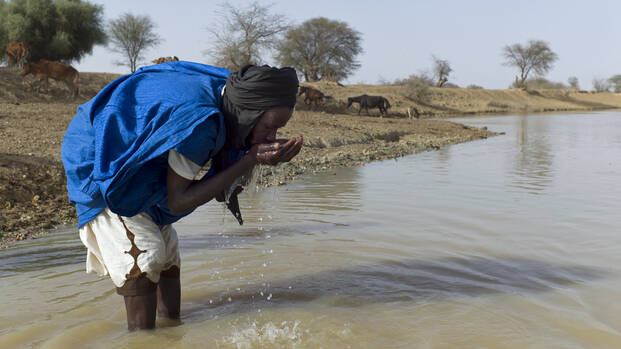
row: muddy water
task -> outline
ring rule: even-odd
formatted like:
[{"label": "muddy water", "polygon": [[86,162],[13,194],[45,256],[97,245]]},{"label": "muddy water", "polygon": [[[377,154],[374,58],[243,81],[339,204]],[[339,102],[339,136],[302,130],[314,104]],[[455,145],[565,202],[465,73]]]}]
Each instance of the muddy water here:
[{"label": "muddy water", "polygon": [[621,113],[615,112],[584,114],[509,116],[462,119],[458,122],[504,131],[506,135],[403,158],[301,178],[288,185],[241,196],[245,225],[240,227],[220,205],[208,205],[177,224],[182,250],[182,326],[159,320],[157,331],[130,333],[126,332],[122,299],[113,292],[111,281],[83,273],[84,252],[73,229],[58,232],[47,238],[26,242],[11,250],[0,252],[0,347],[68,348],[72,347],[229,348],[608,348],[621,347],[621,215],[621,185]]}]

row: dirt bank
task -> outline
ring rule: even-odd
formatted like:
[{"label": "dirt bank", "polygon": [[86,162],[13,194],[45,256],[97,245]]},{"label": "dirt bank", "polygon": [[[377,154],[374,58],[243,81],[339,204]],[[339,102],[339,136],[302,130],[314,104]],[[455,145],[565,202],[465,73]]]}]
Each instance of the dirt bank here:
[{"label": "dirt bank", "polygon": [[[337,167],[359,165],[375,160],[393,158],[426,150],[433,150],[446,145],[490,137],[495,134],[484,129],[478,129],[447,121],[424,119],[430,116],[456,115],[462,113],[495,112],[517,110],[575,110],[613,108],[621,107],[621,98],[615,94],[597,94],[570,92],[565,95],[557,91],[530,93],[522,91],[498,91],[455,89],[433,89],[429,101],[423,105],[407,99],[398,88],[389,86],[343,86],[327,83],[314,84],[330,97],[323,105],[312,107],[304,105],[300,97],[294,118],[281,132],[282,136],[305,135],[304,150],[286,167],[287,181],[302,173],[311,173]],[[53,84],[48,92],[42,93],[33,92],[14,70],[0,68],[0,190],[0,246],[10,246],[10,242],[39,236],[58,224],[76,224],[75,213],[67,198],[64,174],[59,154],[63,135],[78,105],[85,102],[116,76],[111,74],[81,73],[81,97],[74,101],[68,98],[69,92],[64,86]],[[345,109],[345,98],[363,93],[386,95],[393,106],[388,117],[378,118],[376,110],[370,112],[371,116],[357,116],[357,110]],[[408,106],[414,106],[422,112],[422,119],[408,119],[403,117]]]}]

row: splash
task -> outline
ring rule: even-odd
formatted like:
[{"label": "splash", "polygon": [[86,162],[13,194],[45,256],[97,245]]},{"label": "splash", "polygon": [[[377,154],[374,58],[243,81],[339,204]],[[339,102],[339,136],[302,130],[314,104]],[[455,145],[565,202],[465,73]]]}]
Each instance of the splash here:
[{"label": "splash", "polygon": [[243,329],[238,329],[234,327],[233,333],[229,336],[223,337],[219,345],[230,345],[239,349],[252,348],[289,348],[296,347],[301,344],[302,340],[303,331],[300,327],[300,320],[292,321],[284,321],[279,324],[269,322],[261,326],[254,322],[247,328]]}]

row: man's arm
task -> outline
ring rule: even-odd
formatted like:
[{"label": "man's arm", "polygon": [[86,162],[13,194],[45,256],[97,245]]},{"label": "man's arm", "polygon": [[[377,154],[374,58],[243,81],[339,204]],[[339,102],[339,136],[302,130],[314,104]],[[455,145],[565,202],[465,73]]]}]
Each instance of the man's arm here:
[{"label": "man's arm", "polygon": [[227,168],[212,176],[198,181],[194,181],[181,177],[169,166],[167,172],[167,186],[168,206],[172,214],[180,214],[191,210],[215,198],[222,200],[221,193],[231,186],[235,179],[250,171],[257,164],[275,165],[281,162],[288,162],[300,152],[303,142],[302,136],[288,140],[282,140],[274,143],[256,144],[238,161]]},{"label": "man's arm", "polygon": [[167,174],[167,186],[168,206],[172,214],[180,214],[191,210],[209,201],[218,196],[233,183],[235,179],[252,169],[259,161],[250,154],[246,154],[238,161],[226,169],[210,177],[197,181],[189,180],[178,175],[172,168],[168,167]]}]

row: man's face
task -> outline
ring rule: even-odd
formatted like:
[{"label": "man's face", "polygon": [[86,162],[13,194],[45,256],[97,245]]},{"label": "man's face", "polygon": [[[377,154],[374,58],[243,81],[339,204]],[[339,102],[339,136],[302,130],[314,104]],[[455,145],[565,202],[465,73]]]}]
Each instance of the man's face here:
[{"label": "man's face", "polygon": [[276,134],[278,129],[285,126],[291,117],[294,109],[287,107],[275,107],[265,111],[259,118],[250,133],[247,140],[249,145],[273,142],[276,140]]}]

